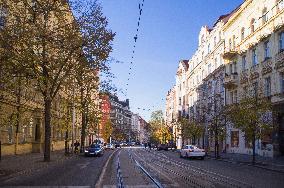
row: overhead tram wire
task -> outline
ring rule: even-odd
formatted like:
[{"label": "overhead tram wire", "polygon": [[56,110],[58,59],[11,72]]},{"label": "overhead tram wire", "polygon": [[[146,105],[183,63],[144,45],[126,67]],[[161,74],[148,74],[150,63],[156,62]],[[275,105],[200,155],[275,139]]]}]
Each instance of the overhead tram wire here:
[{"label": "overhead tram wire", "polygon": [[139,31],[141,24],[141,17],[143,12],[144,2],[146,0],[142,0],[142,2],[140,2],[138,6],[139,10],[139,15],[137,25],[135,36],[133,37],[134,41],[132,53],[131,60],[129,68],[127,83],[126,84],[125,97],[127,97],[129,84],[130,79],[132,74],[131,74],[133,70],[133,63],[135,55],[136,44],[138,40],[139,36],[138,38]]}]

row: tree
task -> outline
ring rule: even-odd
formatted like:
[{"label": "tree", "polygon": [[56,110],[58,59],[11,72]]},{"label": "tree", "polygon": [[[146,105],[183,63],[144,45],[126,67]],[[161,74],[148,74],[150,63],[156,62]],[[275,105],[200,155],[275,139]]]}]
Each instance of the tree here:
[{"label": "tree", "polygon": [[183,146],[184,144],[184,140],[186,139],[190,139],[192,140],[192,144],[196,145],[196,139],[202,136],[203,132],[203,128],[198,122],[193,119],[191,120],[186,119],[188,118],[182,118],[177,122],[179,122],[181,131],[181,135],[183,139]]},{"label": "tree", "polygon": [[252,161],[253,165],[255,162],[255,145],[256,140],[260,139],[269,134],[270,134],[273,128],[272,125],[272,106],[271,102],[269,98],[263,96],[261,86],[259,89],[255,83],[251,87],[251,92],[247,92],[243,93],[243,96],[239,102],[228,106],[227,111],[229,119],[233,125],[235,127],[239,129],[244,132],[246,137],[247,141],[252,143],[253,154]]},{"label": "tree", "polygon": [[209,134],[214,137],[214,152],[215,158],[219,158],[220,157],[220,153],[219,148],[220,150],[220,143],[224,138],[226,135],[226,109],[223,103],[223,98],[221,94],[213,94],[210,99],[210,101],[207,105],[207,114],[208,130]]},{"label": "tree", "polygon": [[166,142],[165,139],[166,139],[169,132],[167,129],[169,129],[165,126],[165,122],[163,118],[163,114],[162,110],[158,110],[153,112],[152,111],[150,122],[149,121],[150,127],[150,138],[151,142],[158,143]]},{"label": "tree", "polygon": [[109,140],[109,139],[112,134],[113,130],[112,125],[110,120],[109,120],[107,121],[106,121],[104,125],[105,125],[104,129],[101,131],[103,131],[102,134],[103,138],[105,141],[105,142]]},{"label": "tree", "polygon": [[0,57],[2,66],[5,66],[15,70],[21,70],[26,77],[31,76],[36,82],[44,101],[45,146],[44,151],[44,161],[50,161],[51,114],[52,102],[59,92],[64,90],[64,86],[70,84],[68,78],[75,74],[75,70],[81,66],[83,62],[87,62],[83,65],[93,68],[95,70],[105,71],[104,61],[108,58],[109,54],[112,50],[111,43],[115,34],[111,31],[107,29],[107,20],[102,14],[101,7],[94,1],[88,1],[36,0],[32,1],[28,0],[2,0],[0,6],[7,11],[7,17],[5,21],[5,26],[1,28],[0,41],[0,46],[4,46]]}]

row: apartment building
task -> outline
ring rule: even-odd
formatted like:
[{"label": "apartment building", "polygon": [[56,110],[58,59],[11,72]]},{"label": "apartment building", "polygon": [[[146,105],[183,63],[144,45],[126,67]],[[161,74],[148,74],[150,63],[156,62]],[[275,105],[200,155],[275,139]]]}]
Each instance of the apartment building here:
[{"label": "apartment building", "polygon": [[[272,101],[274,108],[278,110],[278,114],[274,114],[274,124],[276,131],[272,134],[261,140],[256,140],[256,152],[258,155],[271,157],[284,153],[284,120],[283,116],[284,106],[284,100],[283,95],[284,89],[284,64],[283,60],[284,38],[284,27],[283,23],[284,13],[284,5],[283,0],[246,0],[232,16],[223,28],[225,36],[225,46],[224,56],[226,68],[225,84],[226,90],[226,98],[227,104],[237,103],[243,96],[246,93],[256,87],[259,93],[262,93],[263,97],[268,97]],[[252,154],[251,144],[246,143],[245,134],[232,126],[228,126],[227,131],[228,138],[227,140],[228,152]]]}]

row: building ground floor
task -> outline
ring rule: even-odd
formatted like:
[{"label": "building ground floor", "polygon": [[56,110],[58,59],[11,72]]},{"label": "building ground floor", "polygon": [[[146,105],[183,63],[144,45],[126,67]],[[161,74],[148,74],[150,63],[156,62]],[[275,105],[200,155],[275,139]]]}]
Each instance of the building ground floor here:
[{"label": "building ground floor", "polygon": [[[264,157],[269,157],[271,158],[280,156],[284,156],[284,102],[278,104],[274,104],[273,109],[273,131],[270,135],[265,136],[260,140],[256,140],[255,144],[256,148],[256,155]],[[219,152],[228,153],[243,154],[252,155],[253,153],[252,147],[252,143],[247,140],[244,133],[240,130],[235,128],[232,126],[227,126],[226,130],[226,134],[224,138],[219,140]],[[198,139],[193,140],[191,139],[183,139],[178,133],[176,134],[180,136],[175,137],[177,149],[181,149],[182,146],[188,144],[194,144],[202,148],[206,149],[207,152],[211,152],[215,150],[215,142],[214,137],[207,134]]]}]

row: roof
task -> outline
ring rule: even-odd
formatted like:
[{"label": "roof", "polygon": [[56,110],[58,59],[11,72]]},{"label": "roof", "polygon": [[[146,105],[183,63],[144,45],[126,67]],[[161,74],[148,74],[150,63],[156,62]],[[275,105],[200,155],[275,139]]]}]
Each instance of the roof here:
[{"label": "roof", "polygon": [[223,21],[225,25],[225,23],[227,23],[230,18],[234,13],[238,11],[243,3],[241,4],[228,14],[222,15],[220,16],[214,24],[213,27],[215,27],[216,26],[218,22]]}]

